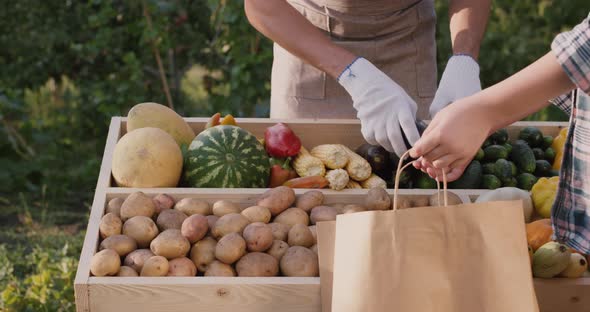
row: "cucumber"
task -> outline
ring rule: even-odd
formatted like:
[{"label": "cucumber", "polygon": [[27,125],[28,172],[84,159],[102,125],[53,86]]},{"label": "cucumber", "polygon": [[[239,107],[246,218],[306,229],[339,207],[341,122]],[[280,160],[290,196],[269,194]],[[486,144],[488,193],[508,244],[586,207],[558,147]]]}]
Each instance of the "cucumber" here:
[{"label": "cucumber", "polygon": [[556,155],[556,154],[553,148],[551,147],[550,147],[546,149],[544,153],[544,159],[551,163],[553,163],[555,159]]},{"label": "cucumber", "polygon": [[508,133],[507,129],[503,128],[503,129],[498,130],[491,135],[490,138],[493,143],[493,144],[497,144],[500,145],[505,144],[508,140]]},{"label": "cucumber", "polygon": [[544,155],[545,153],[543,149],[537,147],[532,149],[536,160],[542,160],[544,159]]},{"label": "cucumber", "polygon": [[485,159],[489,161],[495,161],[498,159],[505,159],[509,156],[508,152],[504,146],[500,145],[490,145],[484,149]]},{"label": "cucumber", "polygon": [[509,164],[511,165],[511,172],[513,177],[517,176],[518,174],[518,169],[514,162],[510,161],[509,160]]},{"label": "cucumber", "polygon": [[543,135],[543,139],[542,148],[545,149],[550,148],[552,145],[554,137],[553,139],[553,137],[549,135],[545,135],[544,137]]},{"label": "cucumber", "polygon": [[498,159],[495,163],[494,168],[494,172],[493,174],[502,181],[506,180],[512,177],[513,176],[512,169],[510,162],[504,159]]},{"label": "cucumber", "polygon": [[524,128],[523,128],[520,133],[518,139],[523,140],[528,143],[531,147],[538,147],[542,146],[543,142],[543,134],[538,128],[529,126]]},{"label": "cucumber", "polygon": [[490,138],[488,138],[483,142],[482,147],[484,149],[489,146],[493,144]]},{"label": "cucumber", "polygon": [[531,190],[533,186],[537,181],[537,177],[529,173],[522,173],[516,177],[517,183],[517,187],[524,190],[529,191]]},{"label": "cucumber", "polygon": [[417,176],[414,185],[415,188],[424,189],[437,189],[437,185],[436,180],[432,179],[429,175],[425,173],[420,171]]},{"label": "cucumber", "polygon": [[475,160],[468,165],[463,174],[459,179],[453,182],[449,183],[449,188],[458,189],[475,189],[479,187],[481,183],[482,173],[482,166],[480,162]]},{"label": "cucumber", "polygon": [[533,173],[535,170],[535,159],[534,154],[532,150],[526,142],[522,140],[517,140],[513,145],[512,153],[510,153],[510,157],[514,162],[518,168],[524,172],[529,173]]},{"label": "cucumber", "polygon": [[503,188],[504,187],[517,187],[517,181],[515,177],[512,177],[504,181],[502,181]]},{"label": "cucumber", "polygon": [[482,170],[483,168],[483,174],[494,174],[495,170],[495,163],[491,162],[493,163],[486,163],[484,164]]},{"label": "cucumber", "polygon": [[475,156],[474,159],[480,161],[484,159],[485,154],[483,150],[483,149],[480,148]]},{"label": "cucumber", "polygon": [[512,144],[508,143],[504,143],[506,144],[501,145],[505,147],[509,155],[511,153],[512,149]]},{"label": "cucumber", "polygon": [[499,178],[494,175],[488,174],[486,174],[482,176],[481,188],[486,189],[496,189],[502,187],[502,184]]},{"label": "cucumber", "polygon": [[538,177],[545,177],[550,176],[552,168],[552,166],[548,161],[544,160],[537,160],[536,163],[536,167],[534,175]]}]

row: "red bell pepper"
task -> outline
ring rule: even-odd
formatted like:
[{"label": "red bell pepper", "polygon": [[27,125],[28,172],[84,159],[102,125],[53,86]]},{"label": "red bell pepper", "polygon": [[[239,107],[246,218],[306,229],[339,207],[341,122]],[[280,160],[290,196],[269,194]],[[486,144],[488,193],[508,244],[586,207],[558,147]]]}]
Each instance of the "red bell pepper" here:
[{"label": "red bell pepper", "polygon": [[270,156],[282,158],[295,156],[298,154],[301,147],[301,141],[289,127],[282,123],[278,123],[275,125],[270,127],[265,130],[265,149]]}]

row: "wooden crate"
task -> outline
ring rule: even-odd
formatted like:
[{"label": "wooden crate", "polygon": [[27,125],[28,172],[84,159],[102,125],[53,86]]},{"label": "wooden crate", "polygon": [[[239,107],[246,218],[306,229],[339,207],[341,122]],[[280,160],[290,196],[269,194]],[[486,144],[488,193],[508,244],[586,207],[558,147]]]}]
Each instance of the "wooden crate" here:
[{"label": "wooden crate", "polygon": [[[142,277],[127,278],[121,277],[91,277],[89,267],[91,258],[95,254],[99,241],[99,222],[104,213],[106,202],[115,197],[125,197],[138,189],[114,187],[111,177],[111,162],[116,141],[125,133],[125,118],[114,117],[111,122],[85,239],[75,280],[76,306],[78,311],[137,311],[147,312],[174,311],[194,311],[247,312],[251,311],[320,312],[320,278],[296,278],[284,277],[254,278],[234,277],[230,278],[216,277],[164,277],[160,278]],[[541,311],[590,311],[590,278],[575,279],[534,280]],[[324,143],[341,143],[353,148],[363,142],[358,122],[349,120],[325,121],[299,120],[286,122],[299,135],[306,147]],[[159,193],[167,193],[176,198],[195,197],[212,202],[221,199],[232,200],[245,206],[253,203],[255,199],[265,189],[206,189],[184,188],[139,189],[152,197]],[[361,203],[367,190],[354,190],[336,191],[324,190],[326,203]],[[265,128],[277,122],[266,119],[238,119],[239,125],[261,137]],[[509,128],[511,133],[527,125],[539,126],[546,134],[555,135],[566,123],[519,123]],[[401,197],[421,197],[431,195],[435,190],[400,190]],[[483,190],[452,190],[466,202],[480,195]],[[197,131],[203,128],[207,118],[188,118],[189,123]],[[297,190],[298,195],[306,190]]]}]

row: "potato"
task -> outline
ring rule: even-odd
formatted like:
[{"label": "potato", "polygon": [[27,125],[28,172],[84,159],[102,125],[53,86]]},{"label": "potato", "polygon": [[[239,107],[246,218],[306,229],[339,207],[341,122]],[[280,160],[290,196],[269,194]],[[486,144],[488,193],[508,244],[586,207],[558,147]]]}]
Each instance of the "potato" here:
[{"label": "potato", "polygon": [[336,209],[338,215],[339,214],[343,214],[344,212],[344,208],[346,205],[347,204],[340,203],[337,203],[329,205],[335,209]]},{"label": "potato", "polygon": [[136,216],[128,220],[123,224],[123,228],[122,233],[132,238],[136,241],[139,248],[144,248],[149,246],[151,241],[157,236],[159,232],[157,227],[151,218],[144,216]]},{"label": "potato", "polygon": [[243,232],[243,237],[246,242],[247,250],[253,252],[258,252],[265,251],[272,246],[273,240],[272,230],[270,226],[264,223],[260,222],[257,222],[247,225]]},{"label": "potato", "polygon": [[311,232],[314,239],[314,244],[317,243],[317,229],[315,225],[308,227],[310,231]]},{"label": "potato", "polygon": [[291,227],[296,224],[302,224],[307,226],[309,223],[309,217],[307,213],[303,210],[299,208],[288,208],[280,214],[276,216],[272,222],[285,224]]},{"label": "potato", "polygon": [[190,257],[193,262],[199,271],[206,272],[213,261],[215,261],[215,252],[217,241],[211,237],[207,237],[194,244],[190,253]]},{"label": "potato", "polygon": [[207,233],[209,229],[208,225],[208,221],[206,217],[198,214],[196,214],[189,217],[182,223],[181,230],[181,234],[188,239],[191,244],[193,244],[202,239]]},{"label": "potato", "polygon": [[[440,206],[444,206],[444,192],[440,190],[440,205],[439,202],[439,193],[435,193],[430,196],[429,199],[429,206],[437,207]],[[447,191],[447,204],[450,205],[454,205],[463,204],[463,202],[460,197],[456,194],[450,191]]]},{"label": "potato", "polygon": [[134,192],[127,197],[122,204],[120,212],[122,221],[124,222],[129,219],[135,216],[145,216],[150,218],[154,216],[156,208],[155,204],[151,198],[142,192]]},{"label": "potato", "polygon": [[172,197],[166,194],[157,194],[153,199],[155,206],[156,210],[155,211],[156,215],[157,215],[166,210],[172,209],[174,207],[175,201]]},{"label": "potato", "polygon": [[195,214],[200,214],[206,216],[212,214],[212,210],[210,204],[206,201],[194,198],[184,198],[175,203],[174,209],[178,210],[184,213],[188,216]]},{"label": "potato", "polygon": [[239,205],[230,201],[226,200],[221,200],[214,203],[212,209],[213,214],[219,217],[232,213],[241,213],[241,209]]},{"label": "potato", "polygon": [[112,213],[116,215],[116,216],[120,218],[120,213],[121,207],[124,201],[124,199],[122,198],[113,198],[108,202],[106,210],[106,213]]},{"label": "potato", "polygon": [[312,224],[316,224],[317,222],[328,221],[332,221],[336,220],[337,213],[335,208],[328,206],[319,206],[314,208],[313,208],[310,215],[311,222]]},{"label": "potato", "polygon": [[233,277],[237,275],[235,271],[232,266],[224,263],[217,260],[214,260],[209,266],[206,272],[205,272],[204,276],[210,276]]},{"label": "potato", "polygon": [[319,269],[318,256],[314,252],[307,248],[300,246],[292,246],[287,251],[280,261],[280,268],[283,275],[293,277],[312,277],[319,276]]},{"label": "potato", "polygon": [[[400,196],[401,197],[398,197],[397,207],[398,205],[397,209],[404,209],[411,208],[412,206],[412,200],[406,197]],[[392,203],[392,209],[393,207],[393,201]]]},{"label": "potato", "polygon": [[322,192],[316,190],[312,190],[305,193],[297,198],[295,206],[303,210],[308,213],[314,208],[322,205],[324,200],[324,196]]},{"label": "potato", "polygon": [[108,213],[103,216],[99,225],[99,229],[100,235],[102,239],[106,238],[110,236],[121,234],[122,226],[122,221],[118,216],[113,213]]},{"label": "potato", "polygon": [[124,260],[124,265],[132,268],[137,272],[141,272],[141,271],[146,260],[156,255],[149,249],[138,249],[133,251],[126,256]]},{"label": "potato", "polygon": [[287,236],[290,229],[288,225],[280,223],[270,223],[271,229],[273,234],[273,238],[276,240],[287,241]]},{"label": "potato", "polygon": [[159,256],[154,256],[146,260],[139,276],[153,276],[151,277],[165,276],[168,274],[169,268],[169,261],[165,257]]},{"label": "potato", "polygon": [[365,205],[368,210],[387,210],[391,209],[391,199],[389,195],[386,190],[381,187],[374,187],[369,190],[365,199]]},{"label": "potato", "polygon": [[315,242],[313,235],[308,227],[308,226],[301,224],[297,224],[292,227],[288,233],[288,241],[289,246],[296,246],[311,247]]},{"label": "potato", "polygon": [[160,231],[164,231],[170,229],[181,229],[183,222],[188,216],[182,212],[178,210],[172,209],[168,209],[163,211],[158,215],[156,223]]},{"label": "potato", "polygon": [[268,254],[274,257],[278,260],[279,262],[286,252],[288,250],[289,246],[286,242],[279,240],[274,240],[272,245],[271,246],[267,251]]},{"label": "potato", "polygon": [[169,229],[161,233],[151,242],[150,247],[153,253],[159,256],[162,256],[170,260],[176,258],[183,257],[189,252],[190,248],[190,244],[188,240],[182,235],[180,230],[174,229]]},{"label": "potato", "polygon": [[238,261],[236,265],[236,269],[238,276],[243,277],[268,277],[277,276],[279,267],[277,259],[270,255],[265,253],[257,252],[253,252],[245,255]]},{"label": "potato", "polygon": [[212,229],[212,233],[214,237],[218,239],[226,235],[234,232],[240,234],[241,234],[246,226],[250,223],[247,218],[240,214],[236,213],[232,213],[219,218]]},{"label": "potato", "polygon": [[252,206],[243,210],[241,213],[244,216],[251,222],[256,222],[269,223],[271,219],[271,214],[268,208],[263,207],[259,206]]},{"label": "potato", "polygon": [[121,266],[117,274],[117,276],[124,277],[136,277],[140,275],[132,268],[127,266],[126,266]]},{"label": "potato", "polygon": [[356,213],[357,212],[367,211],[367,208],[363,206],[355,204],[347,204],[349,205],[345,205],[342,210],[342,214]]},{"label": "potato", "polygon": [[285,186],[280,186],[275,188],[268,190],[261,195],[257,201],[257,205],[268,208],[272,216],[276,216],[285,210],[293,205],[295,201],[295,195],[294,190],[290,188]]},{"label": "potato", "polygon": [[90,266],[90,270],[93,275],[101,277],[104,276],[115,275],[118,273],[121,263],[119,254],[115,250],[109,249],[105,249],[100,251],[93,256],[91,260]]},{"label": "potato", "polygon": [[189,259],[185,257],[180,257],[169,261],[169,268],[167,276],[187,276],[189,277],[197,275],[197,269],[194,263]]},{"label": "potato", "polygon": [[222,262],[227,264],[231,264],[239,260],[246,252],[246,243],[240,234],[236,233],[231,233],[226,235],[220,239],[216,246],[215,253],[216,258]]},{"label": "potato", "polygon": [[315,244],[313,246],[309,248],[312,251],[317,255],[319,254],[318,251],[318,246],[319,245]]},{"label": "potato", "polygon": [[211,232],[216,223],[219,218],[218,216],[213,215],[210,215],[206,216],[208,224],[208,227]]},{"label": "potato", "polygon": [[137,249],[137,245],[135,240],[125,235],[119,235],[114,235],[109,237],[102,241],[99,246],[99,250],[110,249],[114,250],[122,257]]}]

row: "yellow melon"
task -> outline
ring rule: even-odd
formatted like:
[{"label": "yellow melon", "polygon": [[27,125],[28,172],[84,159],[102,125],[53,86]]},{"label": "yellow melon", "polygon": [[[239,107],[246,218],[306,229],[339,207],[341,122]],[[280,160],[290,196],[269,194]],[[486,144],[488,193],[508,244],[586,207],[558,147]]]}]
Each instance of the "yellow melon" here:
[{"label": "yellow melon", "polygon": [[173,187],[177,186],[182,172],[183,160],[181,151],[179,146],[171,135],[164,131],[158,128],[146,127],[129,132],[122,137],[115,146],[112,165],[112,174],[118,186],[127,187]]},{"label": "yellow melon", "polygon": [[127,131],[130,132],[136,129],[147,127],[153,127],[161,129],[170,134],[180,146],[184,145],[189,146],[195,136],[195,134],[191,127],[185,122],[183,118],[174,111],[166,106],[155,103],[141,103],[134,106],[128,113],[127,127]]}]

